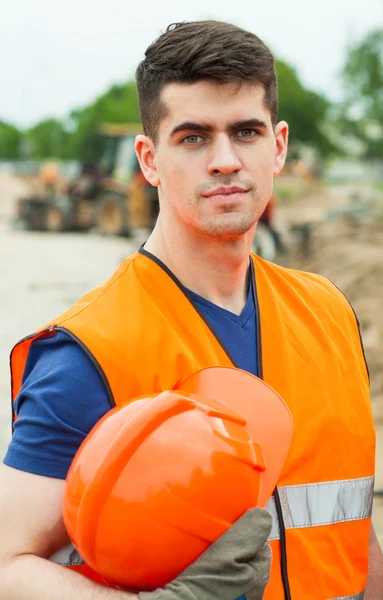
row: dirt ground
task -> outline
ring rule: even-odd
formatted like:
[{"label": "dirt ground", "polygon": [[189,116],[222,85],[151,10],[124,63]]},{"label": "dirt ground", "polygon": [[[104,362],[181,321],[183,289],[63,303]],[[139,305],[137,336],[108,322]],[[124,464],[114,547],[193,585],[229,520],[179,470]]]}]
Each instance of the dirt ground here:
[{"label": "dirt ground", "polygon": [[[63,234],[59,235],[27,232],[15,229],[11,225],[16,199],[25,192],[25,184],[10,176],[0,175],[0,454],[0,458],[4,455],[10,436],[10,393],[8,360],[9,352],[15,342],[70,306],[78,297],[107,278],[125,256],[135,250],[141,240],[131,241],[115,238],[104,238],[94,234]],[[377,456],[376,489],[383,489],[383,373],[382,366],[383,346],[383,222],[379,226],[376,220],[357,223],[348,219],[335,220],[320,224],[328,210],[341,206],[347,189],[320,190],[297,201],[282,204],[279,216],[285,227],[289,222],[298,226],[298,234],[289,239],[290,253],[279,260],[287,266],[317,272],[329,277],[346,295],[352,303],[359,317],[371,378],[371,396],[377,431]],[[383,546],[383,497],[375,499],[373,516],[379,539]],[[308,255],[299,240],[299,224],[308,221],[314,226]]]}]

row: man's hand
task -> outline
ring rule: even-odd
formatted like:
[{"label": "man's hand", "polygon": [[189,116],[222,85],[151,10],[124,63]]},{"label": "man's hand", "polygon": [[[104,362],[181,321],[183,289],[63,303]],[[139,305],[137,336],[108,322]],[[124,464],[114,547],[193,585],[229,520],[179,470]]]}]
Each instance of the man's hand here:
[{"label": "man's hand", "polygon": [[138,597],[142,600],[233,600],[244,595],[247,600],[261,600],[266,586],[269,580],[269,575],[271,559],[271,551],[267,541],[271,529],[272,521],[271,515],[264,509],[255,508],[249,510],[237,521],[192,564],[173,581],[161,589],[151,592],[141,592]]}]

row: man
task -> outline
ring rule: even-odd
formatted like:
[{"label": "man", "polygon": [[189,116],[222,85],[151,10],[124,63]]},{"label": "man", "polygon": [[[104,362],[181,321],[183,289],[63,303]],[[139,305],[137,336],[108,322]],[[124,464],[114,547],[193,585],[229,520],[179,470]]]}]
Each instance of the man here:
[{"label": "man", "polygon": [[[287,149],[288,125],[277,120],[277,90],[273,56],[255,35],[224,23],[208,21],[173,25],[149,48],[137,71],[137,86],[145,135],[137,136],[136,151],[144,176],[159,192],[160,214],[152,234],[142,250],[127,259],[107,283],[91,293],[39,333],[22,340],[12,351],[13,398],[17,420],[1,476],[0,599],[57,600],[130,598],[128,593],[103,588],[46,560],[68,542],[61,518],[63,480],[76,449],[96,421],[112,406],[143,394],[171,389],[196,370],[213,365],[236,366],[264,378],[287,402],[294,418],[295,436],[275,494],[268,507],[275,521],[269,538],[273,553],[270,581],[264,594],[267,600],[381,599],[383,560],[370,522],[373,482],[375,437],[369,401],[368,376],[355,315],[342,294],[329,282],[318,276],[286,270],[249,254],[254,231],[272,193],[273,179],[283,167]],[[265,538],[268,529],[264,512],[249,512],[215,543],[180,580],[151,597],[167,599],[261,598],[268,574]],[[247,565],[244,573],[234,566]]]}]

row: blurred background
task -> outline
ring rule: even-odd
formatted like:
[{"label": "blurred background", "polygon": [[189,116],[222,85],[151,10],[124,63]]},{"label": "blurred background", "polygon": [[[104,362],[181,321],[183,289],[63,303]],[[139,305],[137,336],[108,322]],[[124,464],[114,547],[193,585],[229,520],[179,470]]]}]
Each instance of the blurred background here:
[{"label": "blurred background", "polygon": [[279,80],[280,118],[290,122],[289,162],[276,180],[275,193],[257,231],[253,248],[263,256],[286,266],[317,272],[329,277],[348,297],[359,316],[371,378],[371,396],[377,431],[377,492],[374,503],[374,523],[383,544],[383,310],[383,0],[322,0],[318,2],[275,0],[271,3],[241,0],[226,6],[219,0],[195,0],[185,9],[180,1],[130,3],[119,0],[97,3],[88,0],[59,2],[52,0],[15,0],[2,9],[0,27],[0,273],[0,456],[4,454],[10,438],[11,420],[8,355],[15,342],[66,309],[76,298],[108,277],[122,259],[144,241],[157,215],[156,191],[145,183],[134,156],[133,141],[140,128],[134,80],[135,69],[149,43],[171,22],[209,18],[228,21],[257,33],[275,53]]}]

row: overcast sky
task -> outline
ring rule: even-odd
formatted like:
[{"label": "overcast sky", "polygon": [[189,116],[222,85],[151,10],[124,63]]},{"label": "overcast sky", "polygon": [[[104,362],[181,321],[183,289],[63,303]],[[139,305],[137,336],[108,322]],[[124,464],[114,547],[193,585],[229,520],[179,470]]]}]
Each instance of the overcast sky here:
[{"label": "overcast sky", "polygon": [[0,120],[10,121],[20,126],[28,126],[48,116],[64,117],[72,109],[87,104],[114,82],[124,81],[133,75],[137,62],[142,58],[145,48],[170,22],[211,18],[229,21],[252,31],[261,37],[277,55],[293,64],[306,85],[335,98],[339,96],[340,87],[339,74],[344,58],[347,44],[360,38],[372,28],[383,26],[383,0],[190,0],[185,3],[181,0],[7,0],[3,5],[0,21]]}]

